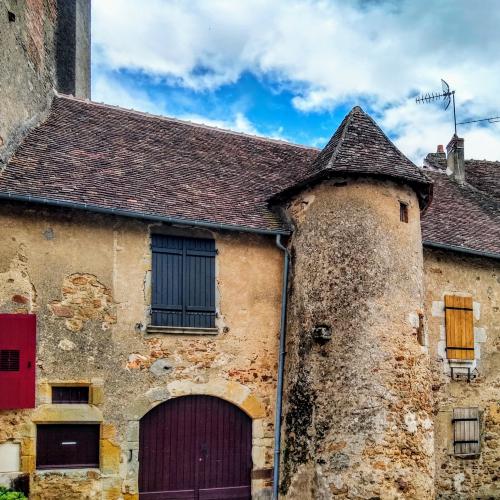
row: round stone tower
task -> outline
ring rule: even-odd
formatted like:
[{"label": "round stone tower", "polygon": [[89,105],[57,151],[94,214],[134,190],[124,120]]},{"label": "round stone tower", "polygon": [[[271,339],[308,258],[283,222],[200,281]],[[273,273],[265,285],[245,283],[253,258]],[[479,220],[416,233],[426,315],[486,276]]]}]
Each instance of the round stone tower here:
[{"label": "round stone tower", "polygon": [[351,111],[304,178],[277,197],[294,227],[290,243],[292,260],[287,328],[287,359],[285,375],[281,493],[286,498],[318,499],[329,498],[433,498],[433,432],[429,367],[425,348],[420,345],[423,296],[423,271],[420,211],[429,202],[430,184],[423,174],[395,148],[370,117],[357,107]]}]

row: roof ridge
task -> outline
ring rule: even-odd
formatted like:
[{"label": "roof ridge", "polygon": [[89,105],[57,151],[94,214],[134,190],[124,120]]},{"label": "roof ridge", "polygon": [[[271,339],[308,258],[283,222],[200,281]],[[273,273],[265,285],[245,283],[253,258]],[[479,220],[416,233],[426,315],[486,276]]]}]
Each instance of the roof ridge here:
[{"label": "roof ridge", "polygon": [[[408,160],[415,168],[417,170],[421,170],[421,169],[400,150],[386,134],[383,130],[370,115],[365,112],[359,106],[355,106],[360,109],[364,116],[366,116],[372,123],[382,134],[389,144],[392,149],[404,158]],[[425,173],[424,176],[425,178]]]},{"label": "roof ridge", "polygon": [[330,158],[325,168],[330,168],[333,164],[333,163],[336,158],[339,151],[340,147],[344,140],[347,132],[348,126],[356,109],[362,110],[359,106],[354,106],[349,113],[345,118],[342,123],[343,127],[338,141],[337,142],[335,149]]},{"label": "roof ridge", "polygon": [[204,124],[167,116],[154,114],[129,108],[123,108],[123,107],[102,102],[93,101],[89,99],[78,98],[72,95],[62,94],[55,91],[56,97],[61,99],[78,102],[83,104],[115,110],[121,112],[137,115],[150,119],[154,119],[167,122],[173,122],[220,133],[234,135],[259,140],[264,142],[280,144],[307,150],[320,151],[319,148],[291,142],[283,139],[278,139],[241,132],[217,127]]}]

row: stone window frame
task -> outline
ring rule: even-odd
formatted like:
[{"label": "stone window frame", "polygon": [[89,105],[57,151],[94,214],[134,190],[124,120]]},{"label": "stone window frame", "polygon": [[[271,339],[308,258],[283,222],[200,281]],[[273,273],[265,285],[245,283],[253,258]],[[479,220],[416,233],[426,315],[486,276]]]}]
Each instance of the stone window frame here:
[{"label": "stone window frame", "polygon": [[[439,318],[439,335],[437,341],[437,357],[444,362],[442,364],[444,373],[451,378],[452,367],[455,375],[461,372],[465,377],[469,370],[472,375],[478,367],[481,357],[481,345],[487,341],[486,329],[480,325],[481,313],[481,303],[474,300],[473,294],[454,289],[450,290],[446,290],[441,293],[440,300],[436,300],[432,301],[431,310],[431,316],[435,318]],[[448,359],[446,351],[446,337],[445,310],[444,295],[454,295],[472,297],[473,301],[473,312],[474,350],[475,356],[474,360],[460,360]]]}]

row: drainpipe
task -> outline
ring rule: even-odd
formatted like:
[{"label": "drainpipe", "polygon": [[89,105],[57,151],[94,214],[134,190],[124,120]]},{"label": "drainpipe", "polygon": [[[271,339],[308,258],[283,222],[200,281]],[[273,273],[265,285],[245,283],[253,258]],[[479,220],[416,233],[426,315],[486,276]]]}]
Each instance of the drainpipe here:
[{"label": "drainpipe", "polygon": [[283,379],[284,375],[285,351],[286,325],[287,299],[288,278],[289,270],[289,251],[281,242],[282,235],[276,235],[276,244],[280,249],[284,251],[284,266],[282,290],[281,316],[280,327],[279,350],[278,373],[276,401],[275,423],[274,444],[274,458],[273,481],[273,500],[278,500],[279,492],[279,473],[281,446],[281,428],[282,406]]}]

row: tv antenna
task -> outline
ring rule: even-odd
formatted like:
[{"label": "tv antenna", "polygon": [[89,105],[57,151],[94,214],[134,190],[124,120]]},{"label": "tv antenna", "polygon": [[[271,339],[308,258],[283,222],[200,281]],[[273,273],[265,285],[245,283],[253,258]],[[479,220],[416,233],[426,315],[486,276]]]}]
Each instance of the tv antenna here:
[{"label": "tv antenna", "polygon": [[428,103],[436,101],[442,99],[444,110],[447,110],[451,102],[453,103],[453,113],[455,136],[457,133],[456,110],[455,109],[455,90],[450,91],[450,88],[447,82],[441,79],[442,87],[442,93],[430,93],[424,94],[416,98],[416,103]]},{"label": "tv antenna", "polygon": [[457,125],[460,124],[466,124],[482,122],[495,123],[500,122],[500,116],[494,116],[496,117],[492,117],[481,119],[473,120],[469,120],[457,123]]}]

